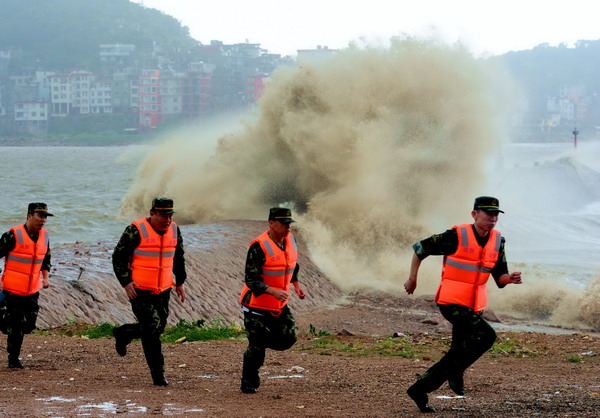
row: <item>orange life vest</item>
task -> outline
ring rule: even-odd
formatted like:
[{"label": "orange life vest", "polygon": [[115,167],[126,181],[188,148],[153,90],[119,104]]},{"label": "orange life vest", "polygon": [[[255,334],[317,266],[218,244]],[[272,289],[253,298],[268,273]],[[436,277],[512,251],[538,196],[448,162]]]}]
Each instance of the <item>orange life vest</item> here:
[{"label": "orange life vest", "polygon": [[[263,266],[261,276],[265,284],[271,287],[289,292],[291,280],[297,263],[298,253],[295,239],[291,233],[285,238],[285,251],[275,244],[266,231],[253,241],[250,246],[256,242],[259,243],[265,255],[266,262]],[[244,285],[240,298],[240,303],[249,307],[274,311],[280,311],[288,302],[281,302],[273,296],[265,293],[257,297],[250,290],[247,285]],[[247,303],[242,302],[249,291],[251,295],[250,301]]]},{"label": "orange life vest", "polygon": [[43,261],[48,250],[49,238],[47,229],[41,229],[36,243],[28,235],[24,225],[22,225],[11,228],[15,236],[16,245],[14,249],[9,252],[5,258],[5,268],[2,279],[3,281],[3,289],[21,296],[27,296],[38,292],[41,287],[40,273]]},{"label": "orange life vest", "polygon": [[174,286],[172,270],[174,257],[177,244],[177,224],[173,222],[167,231],[162,235],[158,234],[152,227],[145,217],[132,223],[139,229],[141,242],[136,248],[133,253],[132,264],[132,279],[136,284],[136,288],[149,290],[159,293]]},{"label": "orange life vest", "polygon": [[471,224],[466,224],[453,227],[458,233],[458,247],[455,253],[444,258],[442,274],[442,279],[435,298],[437,304],[456,304],[466,306],[478,312],[486,309],[487,299],[487,292],[486,283],[493,268],[498,258],[501,242],[501,235],[499,231],[495,230],[490,231],[490,235],[487,244],[483,248],[478,244]]}]

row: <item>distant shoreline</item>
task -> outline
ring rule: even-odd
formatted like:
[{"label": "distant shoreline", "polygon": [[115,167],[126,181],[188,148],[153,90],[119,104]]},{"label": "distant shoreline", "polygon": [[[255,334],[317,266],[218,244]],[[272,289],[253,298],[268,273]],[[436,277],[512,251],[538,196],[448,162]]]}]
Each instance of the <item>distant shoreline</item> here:
[{"label": "distant shoreline", "polygon": [[123,146],[147,144],[155,140],[157,136],[136,136],[132,135],[122,136],[90,136],[86,135],[84,136],[78,136],[58,138],[47,138],[43,139],[37,138],[0,138],[0,147],[21,147],[44,146],[79,146],[83,147],[88,146]]}]

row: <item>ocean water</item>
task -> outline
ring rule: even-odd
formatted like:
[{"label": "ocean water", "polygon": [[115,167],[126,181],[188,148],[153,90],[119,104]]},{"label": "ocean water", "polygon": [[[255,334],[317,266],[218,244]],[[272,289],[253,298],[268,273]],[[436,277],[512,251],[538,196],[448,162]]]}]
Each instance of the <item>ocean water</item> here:
[{"label": "ocean water", "polygon": [[149,146],[116,147],[0,147],[0,231],[4,231],[26,220],[26,210],[29,202],[40,201],[47,203],[50,212],[54,214],[46,224],[53,246],[66,243],[99,241],[109,239],[116,240],[131,220],[119,219],[119,212],[122,200],[136,175],[138,165],[148,152]]},{"label": "ocean water", "polygon": [[499,154],[488,160],[488,184],[485,191],[498,197],[506,213],[501,215],[497,227],[506,238],[508,262],[525,264],[532,275],[539,271],[552,271],[551,279],[580,289],[598,277],[600,264],[600,142],[582,142],[576,148],[570,143],[536,144],[512,144],[504,146]]}]

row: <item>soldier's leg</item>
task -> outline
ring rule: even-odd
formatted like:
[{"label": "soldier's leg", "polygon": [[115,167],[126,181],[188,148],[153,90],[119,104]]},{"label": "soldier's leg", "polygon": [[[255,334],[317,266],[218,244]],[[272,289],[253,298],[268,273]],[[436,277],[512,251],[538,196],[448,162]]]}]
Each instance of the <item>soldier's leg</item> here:
[{"label": "soldier's leg", "polygon": [[243,366],[241,384],[241,391],[245,393],[255,393],[260,386],[259,369],[264,364],[266,347],[266,343],[269,333],[267,325],[267,320],[265,317],[253,314],[249,312],[244,312],[244,324],[248,338],[248,346],[243,357]]},{"label": "soldier's leg", "polygon": [[295,320],[287,304],[283,309],[278,318],[272,318],[272,322],[269,326],[270,334],[267,344],[267,347],[279,351],[286,350],[292,347],[297,340],[296,337],[296,325]]},{"label": "soldier's leg", "polygon": [[440,307],[443,316],[453,324],[453,333],[452,350],[456,359],[454,363],[459,370],[465,370],[491,348],[496,339],[496,334],[492,327],[479,314],[468,308],[455,305],[447,305],[455,308],[450,308]]},{"label": "soldier's leg", "polygon": [[465,370],[484,354],[493,344],[496,338],[496,334],[492,327],[479,315],[471,309],[465,307],[453,305],[449,305],[446,307],[439,307],[445,318],[453,324],[453,337],[451,351],[450,355],[452,360],[448,365],[448,381],[449,385],[454,392],[460,395],[464,395],[464,388],[463,377]]},{"label": "soldier's leg", "polygon": [[24,336],[34,330],[39,310],[38,299],[39,293],[27,296],[19,296],[6,292],[6,323],[5,323],[7,335],[8,368],[24,368],[19,359]]},{"label": "soldier's leg", "polygon": [[115,339],[115,346],[117,353],[121,356],[125,356],[127,352],[127,347],[130,342],[134,339],[141,338],[141,329],[138,323],[133,324],[126,324],[113,328],[112,332]]},{"label": "soldier's leg", "polygon": [[[168,297],[162,294],[158,295],[138,291],[138,296],[132,301],[132,309],[139,323],[142,345],[147,363],[149,367],[154,383],[160,385],[164,385],[168,384],[164,378],[164,358],[162,353],[160,337],[166,323],[166,319],[165,312],[168,316]],[[166,301],[166,308],[162,305]]]}]

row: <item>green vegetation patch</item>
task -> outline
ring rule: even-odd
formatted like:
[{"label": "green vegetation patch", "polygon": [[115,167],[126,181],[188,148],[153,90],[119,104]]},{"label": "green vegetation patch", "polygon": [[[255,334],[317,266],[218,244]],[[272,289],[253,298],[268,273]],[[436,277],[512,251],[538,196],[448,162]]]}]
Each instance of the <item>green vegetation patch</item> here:
[{"label": "green vegetation patch", "polygon": [[[192,321],[181,319],[177,325],[166,328],[162,336],[161,340],[166,343],[171,343],[187,341],[214,340],[219,340],[237,338],[241,337],[246,333],[241,328],[232,323],[227,324],[223,321],[219,319],[208,321],[203,319]],[[98,325],[71,322],[66,325],[46,330],[35,332],[42,335],[57,335],[77,337],[94,339],[97,338],[113,338],[112,329],[117,325],[109,323],[105,323]]]},{"label": "green vegetation patch", "polygon": [[492,356],[500,356],[523,357],[521,358],[530,357],[538,357],[539,353],[531,349],[526,346],[512,335],[513,336],[499,337],[498,338],[490,350]]}]

